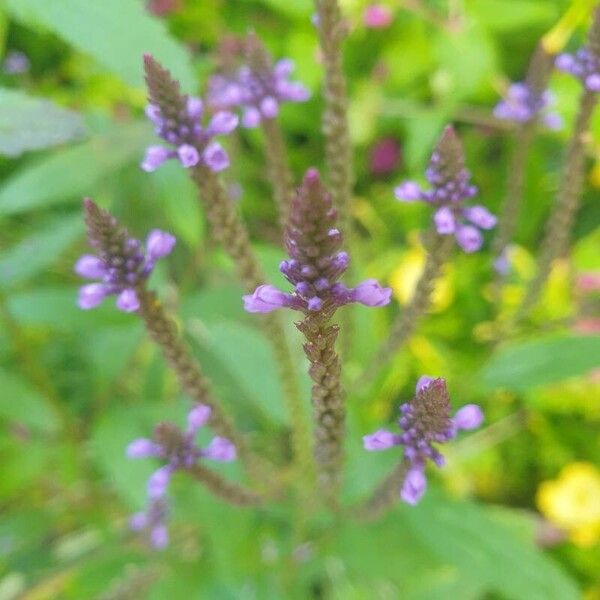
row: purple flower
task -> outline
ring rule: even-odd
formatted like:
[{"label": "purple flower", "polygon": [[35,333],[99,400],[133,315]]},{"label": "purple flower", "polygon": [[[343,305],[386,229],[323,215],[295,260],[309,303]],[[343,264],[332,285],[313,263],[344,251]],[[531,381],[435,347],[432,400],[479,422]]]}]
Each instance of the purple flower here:
[{"label": "purple flower", "polygon": [[[141,164],[143,170],[150,172],[155,170],[168,159],[177,158],[184,168],[192,168],[200,165],[217,172],[229,166],[229,160],[224,149],[213,140],[215,136],[231,133],[238,126],[238,117],[232,113],[224,111],[216,113],[205,127],[200,123],[204,114],[204,103],[200,98],[180,95],[178,89],[167,71],[161,67],[151,56],[146,55],[144,59],[148,85],[150,89],[151,102],[146,109],[146,115],[154,125],[156,134],[170,145],[171,149],[154,145],[149,147]],[[167,81],[177,92],[169,94],[165,92]]]},{"label": "purple flower", "polygon": [[[580,48],[574,55],[568,54],[561,54],[556,58],[555,65],[559,70],[570,74],[580,80],[586,89],[592,92],[600,92],[600,54],[598,51],[599,45],[590,43],[586,47]],[[594,32],[594,26],[591,31]]]},{"label": "purple flower", "polygon": [[369,279],[352,288],[348,288],[337,281],[350,264],[348,254],[340,249],[343,237],[335,225],[337,214],[332,204],[331,198],[322,185],[318,171],[309,168],[292,204],[290,218],[285,237],[289,258],[280,264],[280,271],[293,287],[293,292],[286,293],[270,285],[261,285],[252,294],[243,296],[245,310],[249,312],[270,312],[279,308],[287,307],[308,313],[335,308],[354,302],[373,307],[383,306],[389,303],[391,296],[391,288],[382,288],[376,280]]},{"label": "purple flower", "polygon": [[31,64],[29,59],[25,53],[17,50],[12,50],[7,53],[2,66],[5,73],[11,75],[21,74],[27,72],[30,68]]},{"label": "purple flower", "polygon": [[278,115],[280,104],[284,102],[303,102],[309,98],[309,91],[299,83],[288,81],[294,69],[294,63],[287,59],[281,60],[273,65],[270,57],[256,36],[250,34],[244,42],[244,52],[246,56],[246,64],[229,72],[214,75],[209,82],[208,101],[216,109],[228,108],[226,109],[238,108],[242,109],[242,126],[246,128],[255,128],[264,119],[273,119]]},{"label": "purple flower", "polygon": [[465,202],[477,194],[477,189],[470,181],[470,174],[464,165],[464,156],[462,147],[452,127],[448,126],[444,131],[431,157],[426,173],[426,177],[430,185],[429,189],[422,188],[415,181],[406,181],[395,188],[395,195],[398,200],[408,202],[419,200],[432,205],[435,209],[433,220],[436,231],[441,235],[454,235],[458,244],[467,252],[474,252],[482,246],[483,239],[478,229],[492,229],[496,223],[496,217],[481,205],[465,206]]},{"label": "purple flower", "polygon": [[375,143],[370,151],[369,162],[369,170],[372,175],[381,177],[386,175],[395,169],[401,157],[401,148],[398,142],[393,138],[383,138]]},{"label": "purple flower", "polygon": [[548,91],[536,92],[532,87],[525,83],[515,83],[510,85],[503,100],[498,103],[494,109],[494,114],[498,119],[509,120],[519,124],[527,123],[539,118],[550,129],[559,129],[562,125],[562,120],[557,114],[546,111],[554,101],[553,96]]},{"label": "purple flower", "polygon": [[450,403],[445,380],[440,378],[436,379],[428,376],[422,376],[417,383],[415,396],[411,401],[400,406],[400,417],[398,423],[403,433],[396,435],[384,429],[363,437],[364,449],[371,451],[384,450],[393,446],[402,446],[404,450],[404,459],[409,467],[400,494],[402,499],[411,504],[416,504],[426,490],[425,466],[428,459],[441,467],[444,463],[444,458],[435,446],[453,439],[459,430],[469,430],[479,427],[483,420],[483,414],[479,406],[472,404],[467,405],[458,410],[453,418],[450,414]]},{"label": "purple flower", "polygon": [[168,255],[172,250],[176,242],[175,237],[170,234],[157,229],[151,231],[147,238],[145,253],[140,241],[131,237],[125,228],[120,225],[110,213],[101,209],[90,199],[86,199],[84,203],[89,243],[97,251],[96,255],[85,254],[75,264],[75,272],[82,277],[90,279],[97,279],[101,281],[85,285],[80,288],[78,302],[79,307],[86,310],[96,307],[109,295],[117,295],[116,306],[124,312],[136,312],[140,305],[136,290],[150,275],[157,260]]},{"label": "purple flower", "polygon": [[166,510],[166,494],[173,474],[177,471],[192,469],[201,459],[208,459],[220,462],[230,462],[236,459],[236,449],[232,442],[222,437],[214,437],[206,448],[199,447],[195,440],[198,430],[207,423],[211,414],[210,407],[199,404],[189,411],[187,418],[187,428],[184,432],[174,424],[161,423],[156,426],[153,439],[139,438],[128,445],[126,453],[129,458],[146,458],[151,457],[163,459],[167,463],[153,472],[147,483],[147,492],[149,503],[147,511],[135,514],[129,522],[133,530],[148,530],[152,545],[158,549],[163,548],[168,543],[168,534],[164,521]]},{"label": "purple flower", "polygon": [[370,4],[365,10],[363,14],[363,23],[367,28],[376,29],[383,29],[389,26],[393,20],[393,16],[389,8],[380,4]]}]

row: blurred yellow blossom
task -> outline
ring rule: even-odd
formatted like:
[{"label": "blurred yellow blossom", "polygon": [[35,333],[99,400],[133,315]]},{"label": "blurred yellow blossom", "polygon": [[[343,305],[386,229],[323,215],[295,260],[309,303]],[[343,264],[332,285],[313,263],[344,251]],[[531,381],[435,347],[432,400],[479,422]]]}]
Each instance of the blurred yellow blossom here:
[{"label": "blurred yellow blossom", "polygon": [[550,521],[568,532],[572,542],[580,546],[591,546],[600,540],[600,470],[591,463],[574,462],[563,468],[557,479],[544,482],[540,485],[537,494],[537,503],[540,510]]},{"label": "blurred yellow blossom", "polygon": [[[406,305],[411,299],[425,264],[426,252],[416,236],[411,236],[409,239],[411,246],[403,255],[400,263],[390,276],[389,283],[395,297],[401,304]],[[434,289],[432,311],[440,311],[447,307],[452,301],[454,292],[451,280],[451,272],[447,264],[442,276],[437,281]]]}]

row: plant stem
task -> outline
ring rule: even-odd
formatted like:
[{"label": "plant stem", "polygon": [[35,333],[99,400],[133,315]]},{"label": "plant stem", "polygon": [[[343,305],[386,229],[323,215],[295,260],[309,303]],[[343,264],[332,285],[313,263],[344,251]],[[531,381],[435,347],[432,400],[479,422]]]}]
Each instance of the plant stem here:
[{"label": "plant stem", "polygon": [[[207,168],[199,167],[192,170],[192,176],[199,189],[213,235],[233,260],[239,277],[245,290],[251,292],[259,285],[266,281],[250,242],[247,230],[241,221],[232,203],[215,174]],[[292,444],[296,460],[302,472],[308,473],[312,470],[309,451],[310,443],[310,435],[300,392],[295,366],[287,342],[281,318],[277,313],[265,314],[263,323],[268,337],[272,345],[279,369],[284,395],[291,421],[292,435]]]},{"label": "plant stem", "polygon": [[261,123],[264,134],[267,170],[270,181],[273,188],[274,197],[279,210],[279,220],[282,231],[287,222],[291,196],[293,192],[293,177],[289,167],[286,149],[282,132],[279,123],[276,119],[268,119],[264,118]]},{"label": "plant stem", "polygon": [[196,479],[203,484],[216,496],[236,506],[246,506],[259,504],[261,500],[260,496],[256,493],[234,482],[229,481],[199,463],[186,470]]},{"label": "plant stem", "polygon": [[542,241],[537,274],[530,283],[525,296],[514,318],[516,324],[527,315],[537,302],[551,271],[553,262],[563,254],[567,248],[571,232],[579,205],[583,186],[585,151],[585,138],[593,111],[597,102],[597,94],[586,89],[582,94],[573,134],[568,147],[561,186],[559,190],[555,207],[547,222],[544,239]]},{"label": "plant stem", "polygon": [[398,501],[401,488],[407,473],[409,465],[405,460],[401,460],[386,478],[384,478],[376,488],[368,499],[356,509],[355,513],[358,519],[369,521],[377,519],[381,515]]},{"label": "plant stem", "polygon": [[341,484],[341,473],[343,458],[343,439],[345,431],[345,410],[340,380],[341,364],[335,349],[335,343],[339,330],[338,326],[329,323],[334,309],[325,309],[308,315],[297,326],[307,339],[304,349],[310,363],[309,374],[314,383],[311,396],[315,424],[314,439],[314,452],[318,470],[317,475],[317,482],[324,496],[325,502],[333,509],[337,508],[337,498]]},{"label": "plant stem", "polygon": [[350,204],[352,185],[352,151],[347,118],[347,89],[342,62],[342,42],[345,32],[337,0],[315,0],[318,19],[318,30],[324,68],[324,89],[325,109],[323,114],[322,125],[325,141],[326,161],[330,179],[330,188],[335,206],[339,209],[341,230],[349,236]]},{"label": "plant stem", "polygon": [[442,271],[443,266],[449,255],[454,244],[453,236],[447,235],[440,235],[431,229],[427,234],[425,244],[427,253],[425,265],[410,302],[403,311],[396,319],[391,328],[387,341],[380,349],[374,358],[370,361],[369,366],[364,372],[359,381],[359,385],[364,385],[374,379],[382,365],[386,364],[391,356],[395,354],[411,336],[417,327],[418,321],[430,308],[434,286]]}]

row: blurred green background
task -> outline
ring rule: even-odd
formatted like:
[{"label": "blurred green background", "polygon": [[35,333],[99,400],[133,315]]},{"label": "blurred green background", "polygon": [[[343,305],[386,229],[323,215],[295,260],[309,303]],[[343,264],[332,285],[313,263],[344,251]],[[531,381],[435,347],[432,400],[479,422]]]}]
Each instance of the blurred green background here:
[{"label": "blurred green background", "polygon": [[[217,390],[240,424],[264,447],[286,448],[288,431],[270,348],[253,318],[243,313],[239,288],[228,259],[208,239],[204,217],[185,171],[170,163],[149,176],[137,166],[154,133],[145,118],[141,55],[150,51],[179,77],[186,92],[202,91],[215,62],[214,51],[225,36],[255,29],[276,58],[291,57],[314,97],[306,104],[285,106],[281,117],[296,178],[309,166],[322,164],[320,69],[311,0],[52,0],[4,0],[0,5],[0,571],[0,600],[162,598],[493,599],[600,599],[600,366],[599,269],[600,109],[595,113],[585,191],[570,258],[556,266],[543,300],[524,332],[513,340],[495,340],[495,310],[490,300],[491,257],[487,249],[472,257],[456,252],[437,290],[434,311],[372,386],[348,394],[349,436],[345,497],[348,502],[364,496],[392,464],[395,456],[365,454],[359,438],[393,419],[399,402],[410,397],[417,377],[424,373],[446,377],[456,406],[475,401],[486,409],[486,426],[448,448],[449,466],[431,475],[432,487],[418,508],[399,505],[380,522],[369,526],[325,515],[310,526],[301,544],[293,542],[290,508],[284,504],[250,512],[224,506],[182,476],[173,485],[170,548],[155,554],[127,530],[127,517],[142,507],[151,463],[126,461],[123,449],[132,438],[149,434],[157,419],[183,420],[187,402],[136,318],[116,311],[110,302],[87,313],[75,307],[78,281],[71,268],[86,246],[79,202],[85,194],[112,210],[139,238],[156,226],[179,236],[174,254],[158,268],[151,283],[179,319]],[[411,292],[424,258],[418,235],[430,219],[426,208],[394,202],[393,186],[406,177],[419,178],[444,123],[455,122],[484,205],[497,212],[504,194],[512,132],[490,116],[508,82],[521,79],[537,40],[560,23],[553,39],[573,50],[583,41],[592,2],[581,0],[388,0],[389,22],[376,29],[364,22],[368,1],[346,0],[341,5],[350,30],[344,58],[351,96],[349,116],[355,154],[353,277],[375,276],[394,287],[394,302],[384,310],[354,309],[357,335],[344,372],[354,376],[372,355]],[[528,165],[524,207],[511,257],[515,266],[504,293],[501,317],[514,309],[534,268],[536,249],[560,178],[563,153],[577,105],[579,83],[556,73],[550,83],[566,127],[561,132],[539,132]],[[244,130],[227,140],[233,163],[223,177],[237,198],[262,260],[274,283],[280,283],[277,220],[265,172],[260,132]],[[223,468],[226,476],[237,477],[236,465]],[[305,367],[297,337],[298,365]]]}]

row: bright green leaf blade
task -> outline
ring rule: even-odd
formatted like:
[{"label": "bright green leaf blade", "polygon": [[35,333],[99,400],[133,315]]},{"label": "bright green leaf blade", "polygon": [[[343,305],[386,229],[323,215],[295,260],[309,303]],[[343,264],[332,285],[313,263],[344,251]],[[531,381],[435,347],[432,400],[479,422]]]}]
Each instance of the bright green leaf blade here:
[{"label": "bright green leaf blade", "polygon": [[144,87],[142,57],[144,53],[149,53],[170,69],[174,76],[181,81],[183,88],[190,90],[195,87],[195,81],[185,50],[170,37],[162,23],[148,14],[143,3],[135,0],[103,0],[99,3],[83,0],[7,0],[7,8],[16,18],[41,24],[63,38],[75,47],[95,58],[99,63],[119,76],[124,82],[133,86]]},{"label": "bright green leaf blade", "polygon": [[472,0],[469,5],[469,11],[478,18],[487,28],[497,31],[504,32],[536,26],[548,26],[557,18],[557,7],[550,2],[540,2],[536,0],[511,0],[509,11],[505,0]]},{"label": "bright green leaf blade", "polygon": [[0,286],[5,287],[18,284],[38,274],[54,262],[84,231],[82,217],[78,214],[47,223],[37,232],[22,240],[19,244],[0,254]]},{"label": "bright green leaf blade", "polygon": [[45,148],[83,137],[86,131],[82,118],[76,113],[57,106],[46,100],[31,97],[15,90],[0,89],[0,154],[16,157],[26,151]]},{"label": "bright green leaf blade", "polygon": [[481,373],[482,383],[491,388],[503,388],[521,391],[540,385],[545,385],[583,374],[600,364],[600,336],[579,337],[566,336],[560,337],[552,336],[505,346],[492,357]]},{"label": "bright green leaf blade", "polygon": [[452,501],[435,493],[428,493],[419,506],[406,511],[406,518],[417,537],[445,562],[458,568],[461,572],[469,574],[471,578],[487,585],[504,598],[518,600],[577,600],[580,596],[575,584],[553,561],[548,558],[531,543],[524,541],[513,533],[512,528],[496,518],[493,513],[470,503]]},{"label": "bright green leaf blade", "polygon": [[7,181],[0,190],[0,214],[15,214],[64,202],[80,201],[82,196],[90,193],[106,177],[123,166],[141,158],[145,146],[152,142],[151,128],[145,123],[137,122],[121,126],[117,129],[79,145],[55,152],[39,161],[20,170]]}]

